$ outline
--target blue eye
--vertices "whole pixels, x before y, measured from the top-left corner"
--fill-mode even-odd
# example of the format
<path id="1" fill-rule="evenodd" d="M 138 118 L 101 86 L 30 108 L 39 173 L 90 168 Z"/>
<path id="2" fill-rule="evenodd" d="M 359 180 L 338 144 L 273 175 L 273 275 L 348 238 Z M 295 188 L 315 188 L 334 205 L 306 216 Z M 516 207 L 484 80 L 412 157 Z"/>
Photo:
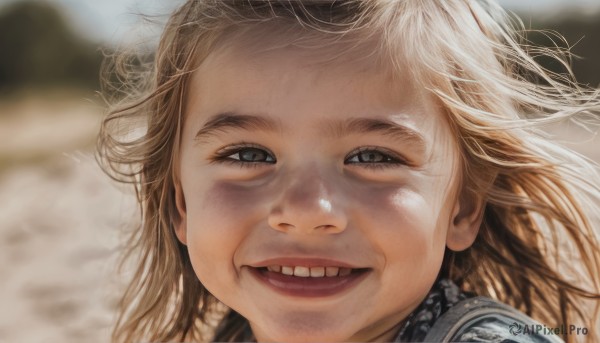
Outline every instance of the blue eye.
<path id="1" fill-rule="evenodd" d="M 356 164 L 371 168 L 378 168 L 393 167 L 407 164 L 403 158 L 392 152 L 387 151 L 387 149 L 383 150 L 380 148 L 373 148 L 365 147 L 351 153 L 346 157 L 344 163 L 347 164 Z"/>
<path id="2" fill-rule="evenodd" d="M 229 155 L 228 158 L 241 161 L 242 162 L 258 162 L 271 163 L 275 163 L 274 157 L 270 155 L 267 151 L 257 148 L 250 147 L 248 148 L 244 148 L 239 150 L 233 154 Z"/>
<path id="3" fill-rule="evenodd" d="M 226 147 L 217 152 L 213 158 L 213 161 L 220 162 L 224 162 L 236 164 L 244 166 L 257 166 L 264 163 L 269 164 L 277 163 L 275 157 L 266 149 L 252 145 L 236 145 L 227 147 Z"/>
<path id="4" fill-rule="evenodd" d="M 380 152 L 370 150 L 372 151 L 365 151 L 357 153 L 347 160 L 348 163 L 392 163 L 396 161 L 391 157 L 386 155 Z"/>

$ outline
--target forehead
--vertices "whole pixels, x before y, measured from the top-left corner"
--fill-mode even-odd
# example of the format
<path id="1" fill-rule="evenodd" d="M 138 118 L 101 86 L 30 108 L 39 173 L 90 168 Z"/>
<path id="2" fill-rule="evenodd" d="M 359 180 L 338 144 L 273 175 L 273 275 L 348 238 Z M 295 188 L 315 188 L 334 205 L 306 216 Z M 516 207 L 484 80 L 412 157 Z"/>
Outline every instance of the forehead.
<path id="1" fill-rule="evenodd" d="M 239 111 L 261 113 L 269 106 L 285 105 L 290 106 L 316 104 L 322 108 L 315 111 L 322 113 L 344 112 L 349 115 L 369 115 L 376 112 L 387 113 L 396 108 L 412 111 L 438 112 L 438 108 L 424 90 L 419 88 L 411 78 L 408 67 L 397 68 L 394 72 L 388 64 L 383 63 L 379 54 L 374 51 L 374 43 L 350 46 L 348 42 L 326 42 L 301 44 L 292 39 L 292 43 L 285 44 L 282 40 L 247 35 L 226 40 L 215 48 L 202 62 L 190 80 L 186 107 L 192 112 L 196 109 L 201 109 L 200 114 L 208 114 L 215 111 Z M 211 108 L 222 106 L 229 108 Z M 233 108 L 237 106 L 246 108 Z"/>
<path id="2" fill-rule="evenodd" d="M 213 116 L 222 113 L 243 113 L 269 116 L 277 121 L 284 127 L 297 129 L 312 123 L 313 128 L 322 124 L 325 119 L 338 120 L 367 117 L 397 122 L 448 146 L 448 142 L 440 142 L 449 135 L 438 135 L 439 130 L 447 130 L 447 125 L 439 107 L 430 95 L 411 78 L 412 73 L 408 64 L 402 65 L 386 63 L 376 48 L 378 44 L 375 40 L 357 43 L 352 40 L 325 40 L 318 37 L 304 37 L 301 32 L 295 32 L 288 38 L 283 37 L 287 32 L 273 34 L 254 30 L 251 35 L 248 30 L 221 40 L 192 75 L 187 94 L 185 127 L 192 126 L 197 130 Z"/>
<path id="3" fill-rule="evenodd" d="M 263 80 L 272 84 L 274 80 L 268 79 L 276 74 L 281 81 L 287 81 L 286 77 L 299 73 L 322 80 L 336 78 L 344 78 L 348 81 L 354 79 L 372 87 L 374 83 L 385 84 L 385 88 L 392 86 L 403 88 L 403 93 L 413 89 L 413 85 L 403 73 L 409 68 L 403 66 L 392 72 L 392 63 L 383 58 L 386 53 L 382 43 L 375 33 L 368 37 L 358 32 L 346 35 L 331 34 L 300 28 L 296 24 L 287 22 L 273 22 L 263 24 L 247 25 L 233 31 L 223 33 L 193 76 L 195 80 L 202 78 L 201 83 L 209 83 L 209 78 L 215 76 L 222 81 L 238 79 L 237 82 L 242 82 L 254 77 L 253 83 L 257 83 Z"/>

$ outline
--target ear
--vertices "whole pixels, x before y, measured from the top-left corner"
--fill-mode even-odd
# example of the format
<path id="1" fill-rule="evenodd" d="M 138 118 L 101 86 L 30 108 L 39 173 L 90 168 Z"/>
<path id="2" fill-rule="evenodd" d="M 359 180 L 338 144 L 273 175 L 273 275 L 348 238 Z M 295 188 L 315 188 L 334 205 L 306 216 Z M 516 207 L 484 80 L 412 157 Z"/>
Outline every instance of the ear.
<path id="1" fill-rule="evenodd" d="M 187 215 L 186 208 L 185 199 L 181 185 L 179 181 L 175 183 L 175 202 L 178 216 L 177 216 L 173 223 L 175 233 L 177 237 L 182 244 L 187 245 Z"/>
<path id="2" fill-rule="evenodd" d="M 461 195 L 457 201 L 453 210 L 450 226 L 449 226 L 446 239 L 446 244 L 449 249 L 453 251 L 461 251 L 470 247 L 474 242 L 477 236 L 483 217 L 485 201 L 476 195 L 466 196 Z"/>

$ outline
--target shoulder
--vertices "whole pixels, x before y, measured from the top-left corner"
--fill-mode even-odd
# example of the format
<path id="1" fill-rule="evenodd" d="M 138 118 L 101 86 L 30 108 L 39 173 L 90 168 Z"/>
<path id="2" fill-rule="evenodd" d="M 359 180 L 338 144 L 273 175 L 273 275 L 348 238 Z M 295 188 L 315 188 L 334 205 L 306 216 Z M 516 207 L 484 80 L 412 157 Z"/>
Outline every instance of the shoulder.
<path id="1" fill-rule="evenodd" d="M 541 334 L 539 328 L 545 327 L 514 308 L 487 297 L 475 297 L 458 302 L 438 319 L 425 337 L 424 342 L 467 342 L 512 343 L 556 343 L 563 342 L 560 336 Z"/>

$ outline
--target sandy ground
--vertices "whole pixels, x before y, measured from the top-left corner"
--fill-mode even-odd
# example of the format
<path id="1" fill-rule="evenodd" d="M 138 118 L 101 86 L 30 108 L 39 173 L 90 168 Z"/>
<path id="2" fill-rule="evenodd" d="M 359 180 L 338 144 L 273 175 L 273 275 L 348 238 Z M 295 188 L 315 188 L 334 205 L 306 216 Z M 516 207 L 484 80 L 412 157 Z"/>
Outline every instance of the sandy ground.
<path id="1" fill-rule="evenodd" d="M 108 342 L 120 287 L 114 272 L 122 228 L 132 224 L 135 217 L 135 206 L 131 195 L 120 189 L 101 172 L 94 161 L 91 148 L 79 148 L 93 140 L 99 120 L 94 107 L 87 103 L 55 105 L 29 103 L 25 106 L 16 106 L 20 115 L 11 114 L 0 121 L 0 135 L 3 141 L 0 151 L 0 159 L 10 165 L 0 171 L 0 296 L 0 342 Z"/>
<path id="2" fill-rule="evenodd" d="M 134 225 L 136 211 L 132 195 L 108 179 L 95 164 L 91 146 L 100 120 L 98 107 L 82 100 L 58 102 L 45 100 L 0 104 L 0 256 L 0 342 L 108 342 L 123 278 L 114 272 L 123 230 Z M 574 146 L 600 161 L 600 141 L 597 136 Z M 555 127 L 553 131 L 562 133 L 563 140 L 572 141 L 576 138 L 582 139 L 581 132 L 575 127 Z"/>

